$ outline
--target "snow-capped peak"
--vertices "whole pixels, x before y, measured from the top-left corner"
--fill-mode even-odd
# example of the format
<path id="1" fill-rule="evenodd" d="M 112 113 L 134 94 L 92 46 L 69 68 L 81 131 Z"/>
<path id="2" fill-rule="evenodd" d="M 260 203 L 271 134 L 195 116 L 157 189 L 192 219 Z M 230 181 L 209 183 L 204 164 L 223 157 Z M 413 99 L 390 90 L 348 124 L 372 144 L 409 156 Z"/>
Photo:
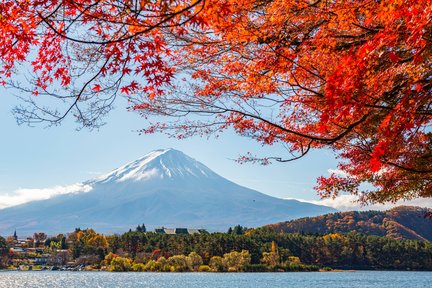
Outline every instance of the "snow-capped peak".
<path id="1" fill-rule="evenodd" d="M 113 181 L 117 182 L 134 181 L 144 181 L 155 178 L 169 178 L 202 177 L 213 177 L 217 175 L 204 165 L 192 158 L 177 150 L 169 148 L 171 149 L 168 149 L 155 150 L 136 160 L 120 167 L 114 170 L 109 173 L 96 178 L 94 182 L 109 182 Z"/>

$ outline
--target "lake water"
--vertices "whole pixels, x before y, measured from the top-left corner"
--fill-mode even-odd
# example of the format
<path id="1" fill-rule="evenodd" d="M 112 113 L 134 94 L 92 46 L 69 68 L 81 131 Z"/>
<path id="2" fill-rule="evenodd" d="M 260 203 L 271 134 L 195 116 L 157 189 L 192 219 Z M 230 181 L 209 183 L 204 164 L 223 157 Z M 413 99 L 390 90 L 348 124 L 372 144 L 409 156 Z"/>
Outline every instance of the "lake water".
<path id="1" fill-rule="evenodd" d="M 390 288 L 395 287 L 411 288 L 422 287 L 432 287 L 432 272 L 405 272 L 371 271 L 341 272 L 333 272 L 319 273 L 315 272 L 291 273 L 120 273 L 98 272 L 69 272 L 51 271 L 31 272 L 17 271 L 11 272 L 5 271 L 0 273 L 0 288 L 24 287 L 28 288 L 33 287 L 41 288 L 46 287 L 113 287 L 174 288 L 213 288 L 232 287 L 236 288 L 255 287 L 260 288 L 273 287 L 277 288 L 296 287 L 315 287 L 319 288 L 334 287 L 364 288 L 369 287 L 377 288 L 382 287 Z"/>

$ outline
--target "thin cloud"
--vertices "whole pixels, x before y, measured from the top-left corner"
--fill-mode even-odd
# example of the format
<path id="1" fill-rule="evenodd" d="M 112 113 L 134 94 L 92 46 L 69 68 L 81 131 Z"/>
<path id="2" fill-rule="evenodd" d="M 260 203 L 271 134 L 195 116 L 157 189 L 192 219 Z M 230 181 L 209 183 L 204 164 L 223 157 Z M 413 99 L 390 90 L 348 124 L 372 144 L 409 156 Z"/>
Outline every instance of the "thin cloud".
<path id="1" fill-rule="evenodd" d="M 79 193 L 85 193 L 91 191 L 92 187 L 90 185 L 79 183 L 66 186 L 56 186 L 51 188 L 37 189 L 33 189 L 21 188 L 17 190 L 10 194 L 0 195 L 0 209 L 18 205 L 37 200 L 45 200 L 59 195 Z"/>
<path id="2" fill-rule="evenodd" d="M 387 210 L 394 207 L 402 205 L 417 206 L 421 207 L 432 208 L 432 198 L 421 198 L 407 201 L 401 200 L 394 203 L 367 205 L 365 206 L 360 204 L 357 200 L 358 200 L 357 196 L 353 195 L 342 195 L 332 199 L 313 200 L 295 199 L 299 201 L 320 205 L 323 205 L 331 207 L 341 211 L 350 211 L 355 210 L 355 211 L 378 210 Z"/>

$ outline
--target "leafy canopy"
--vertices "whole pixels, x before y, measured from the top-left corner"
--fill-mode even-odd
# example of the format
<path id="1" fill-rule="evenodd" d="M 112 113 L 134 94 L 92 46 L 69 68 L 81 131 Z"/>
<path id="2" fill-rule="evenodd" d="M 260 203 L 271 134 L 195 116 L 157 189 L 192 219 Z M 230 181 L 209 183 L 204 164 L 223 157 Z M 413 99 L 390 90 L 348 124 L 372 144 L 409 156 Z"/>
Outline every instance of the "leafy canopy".
<path id="1" fill-rule="evenodd" d="M 432 2 L 420 0 L 377 1 L 363 0 L 235 0 L 143 0 L 139 1 L 89 0 L 8 0 L 0 2 L 0 71 L 3 85 L 28 92 L 23 104 L 14 110 L 20 123 L 48 122 L 55 125 L 71 114 L 84 127 L 99 127 L 118 94 L 128 97 L 130 108 L 146 117 L 154 115 L 165 116 L 166 121 L 149 125 L 142 132 L 147 133 L 162 131 L 179 138 L 199 134 L 204 135 L 216 133 L 230 128 L 265 145 L 281 143 L 287 147 L 290 158 L 271 157 L 261 158 L 249 154 L 240 161 L 259 161 L 266 164 L 272 161 L 290 161 L 305 156 L 311 149 L 331 148 L 339 155 L 341 173 L 319 178 L 317 188 L 324 197 L 336 196 L 341 190 L 360 195 L 364 202 L 381 202 L 432 196 L 432 135 L 430 126 L 432 117 L 431 80 Z M 24 74 L 28 82 L 19 83 L 14 76 Z M 372 184 L 368 191 L 362 189 L 364 183 Z M 26 74 L 24 67 L 32 67 Z"/>

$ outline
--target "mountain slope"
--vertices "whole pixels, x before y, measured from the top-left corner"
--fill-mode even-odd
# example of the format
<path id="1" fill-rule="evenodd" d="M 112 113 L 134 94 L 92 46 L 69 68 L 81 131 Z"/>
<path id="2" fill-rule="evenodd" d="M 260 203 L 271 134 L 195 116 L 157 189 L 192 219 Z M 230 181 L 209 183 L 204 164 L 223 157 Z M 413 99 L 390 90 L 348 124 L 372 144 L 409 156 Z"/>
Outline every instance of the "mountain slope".
<path id="1" fill-rule="evenodd" d="M 238 185 L 220 176 L 201 163 L 174 149 L 154 151 L 103 176 L 83 183 L 92 187 L 91 192 L 62 195 L 46 200 L 33 202 L 0 210 L 0 231 L 16 229 L 24 233 L 32 233 L 39 230 L 51 233 L 70 231 L 77 227 L 85 228 L 91 227 L 101 232 L 121 232 L 133 227 L 144 222 L 149 229 L 159 226 L 196 227 L 222 231 L 236 224 L 252 227 L 300 217 L 318 215 L 336 211 L 332 208 L 291 200 L 284 200 L 272 197 Z"/>
<path id="2" fill-rule="evenodd" d="M 316 233 L 320 234 L 356 232 L 370 235 L 383 236 L 396 239 L 411 239 L 432 241 L 432 220 L 424 217 L 428 212 L 432 212 L 431 209 L 409 206 L 400 206 L 386 211 L 373 211 L 359 212 L 355 211 L 349 212 L 343 212 L 308 218 L 303 218 L 295 220 L 268 225 L 266 226 L 277 231 L 289 233 Z"/>

